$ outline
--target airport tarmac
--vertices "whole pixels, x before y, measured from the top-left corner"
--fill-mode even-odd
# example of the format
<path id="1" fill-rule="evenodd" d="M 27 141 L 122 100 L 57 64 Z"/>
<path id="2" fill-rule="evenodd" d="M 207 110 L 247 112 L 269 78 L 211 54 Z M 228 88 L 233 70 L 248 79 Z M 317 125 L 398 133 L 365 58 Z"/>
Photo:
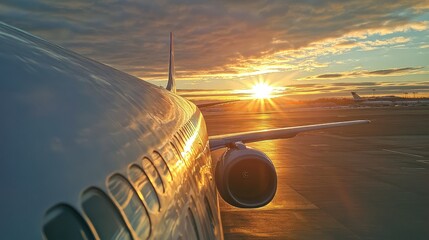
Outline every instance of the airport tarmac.
<path id="1" fill-rule="evenodd" d="M 205 115 L 210 135 L 270 128 L 359 119 L 370 119 L 371 124 L 339 128 L 302 134 L 290 139 L 260 142 L 249 145 L 265 152 L 273 161 L 276 167 L 278 176 L 278 189 L 275 197 L 269 205 L 253 210 L 235 208 L 220 200 L 221 212 L 225 239 L 429 239 L 429 107 L 325 109 L 306 111 L 258 113 L 213 112 L 207 111 Z M 213 153 L 214 157 L 220 156 L 221 150 Z"/>

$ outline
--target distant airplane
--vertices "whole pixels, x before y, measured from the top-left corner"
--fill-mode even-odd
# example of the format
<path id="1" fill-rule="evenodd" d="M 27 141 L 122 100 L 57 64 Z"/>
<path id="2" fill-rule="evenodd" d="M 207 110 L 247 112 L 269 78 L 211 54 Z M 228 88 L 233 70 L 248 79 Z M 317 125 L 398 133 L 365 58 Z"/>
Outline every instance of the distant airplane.
<path id="1" fill-rule="evenodd" d="M 217 195 L 218 190 L 225 201 L 236 207 L 251 208 L 260 207 L 269 203 L 275 195 L 277 183 L 276 170 L 271 160 L 262 152 L 244 145 L 250 142 L 293 137 L 301 132 L 367 123 L 367 120 L 360 120 L 273 129 L 208 137 L 204 118 L 198 107 L 175 93 L 173 38 L 170 34 L 170 59 L 167 89 L 159 87 L 55 45 L 4 23 L 0 23 L 0 108 L 1 112 L 0 125 L 1 139 L 0 150 L 1 166 L 0 174 L 2 239 L 11 239 L 87 239 L 223 239 L 222 228 Z M 211 159 L 210 151 L 225 148 L 222 159 Z"/>
<path id="2" fill-rule="evenodd" d="M 381 106 L 402 105 L 410 106 L 416 105 L 429 104 L 429 99 L 425 98 L 403 98 L 395 96 L 385 96 L 377 97 L 363 98 L 359 96 L 356 92 L 351 92 L 352 95 L 354 100 L 357 104 L 363 105 L 374 106 Z"/>
<path id="3" fill-rule="evenodd" d="M 363 98 L 359 96 L 356 92 L 351 92 L 352 95 L 355 102 L 362 105 L 370 105 L 387 106 L 392 105 L 395 103 L 391 100 L 386 100 L 383 98 Z"/>

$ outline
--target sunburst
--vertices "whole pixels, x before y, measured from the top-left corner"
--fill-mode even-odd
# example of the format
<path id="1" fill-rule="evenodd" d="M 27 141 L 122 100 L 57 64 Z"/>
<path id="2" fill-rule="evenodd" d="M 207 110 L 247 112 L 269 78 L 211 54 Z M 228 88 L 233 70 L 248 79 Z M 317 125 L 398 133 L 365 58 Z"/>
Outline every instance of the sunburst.
<path id="1" fill-rule="evenodd" d="M 252 92 L 252 96 L 256 99 L 265 99 L 270 98 L 272 97 L 273 87 L 264 82 L 259 82 L 253 86 L 251 92 Z"/>

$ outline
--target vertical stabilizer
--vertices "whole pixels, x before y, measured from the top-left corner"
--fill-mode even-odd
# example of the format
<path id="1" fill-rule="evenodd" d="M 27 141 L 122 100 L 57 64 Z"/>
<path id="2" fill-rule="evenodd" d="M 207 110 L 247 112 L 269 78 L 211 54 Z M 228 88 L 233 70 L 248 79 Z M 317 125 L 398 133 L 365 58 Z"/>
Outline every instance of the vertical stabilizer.
<path id="1" fill-rule="evenodd" d="M 351 92 L 352 96 L 353 96 L 354 100 L 358 101 L 363 100 L 356 92 Z"/>
<path id="2" fill-rule="evenodd" d="M 173 38 L 173 34 L 174 33 L 170 32 L 170 47 L 169 66 L 169 72 L 168 81 L 166 89 L 174 93 L 176 93 L 175 73 L 174 62 L 174 53 Z"/>

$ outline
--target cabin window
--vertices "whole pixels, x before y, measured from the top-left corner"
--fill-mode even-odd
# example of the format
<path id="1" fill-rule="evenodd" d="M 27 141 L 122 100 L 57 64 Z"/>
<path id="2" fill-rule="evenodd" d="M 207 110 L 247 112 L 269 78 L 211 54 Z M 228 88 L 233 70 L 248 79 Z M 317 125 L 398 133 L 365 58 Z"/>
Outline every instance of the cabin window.
<path id="1" fill-rule="evenodd" d="M 165 176 L 169 182 L 170 181 L 172 180 L 172 175 L 170 170 L 165 160 L 161 155 L 159 152 L 154 151 L 152 155 L 153 162 L 158 169 L 162 176 Z"/>
<path id="2" fill-rule="evenodd" d="M 178 148 L 180 154 L 182 152 L 180 151 L 184 149 L 184 143 L 182 141 L 184 140 L 181 140 L 178 136 L 178 135 L 177 133 L 174 137 L 180 148 L 179 150 Z"/>
<path id="3" fill-rule="evenodd" d="M 199 113 L 195 112 L 195 113 L 190 119 L 190 123 L 193 127 L 197 126 L 198 121 L 199 117 Z"/>
<path id="4" fill-rule="evenodd" d="M 118 210 L 105 193 L 100 190 L 96 188 L 90 188 L 83 193 L 82 198 L 82 207 L 85 213 L 88 217 L 92 223 L 100 238 L 101 239 L 132 239 L 129 231 L 127 227 Z"/>
<path id="5" fill-rule="evenodd" d="M 191 132 L 195 132 L 196 129 L 195 128 L 192 123 L 193 122 L 189 122 L 188 127 L 189 128 Z"/>
<path id="6" fill-rule="evenodd" d="M 182 161 L 186 165 L 188 164 L 186 163 L 181 155 L 179 150 L 174 143 L 170 142 L 171 145 L 174 150 L 174 154 L 178 159 L 178 160 Z"/>
<path id="7" fill-rule="evenodd" d="M 170 142 L 171 145 L 174 150 L 179 157 L 180 153 L 180 152 L 174 143 Z"/>
<path id="8" fill-rule="evenodd" d="M 182 146 L 183 144 L 182 152 L 185 152 L 186 150 L 187 143 L 186 140 L 181 132 L 179 131 L 177 135 L 179 140 L 181 140 Z"/>
<path id="9" fill-rule="evenodd" d="M 210 204 L 206 196 L 205 199 L 204 197 L 206 211 L 208 215 L 210 225 L 209 229 L 213 230 L 209 233 L 213 234 L 212 238 L 215 238 L 214 234 L 215 230 L 215 226 L 214 217 Z"/>
<path id="10" fill-rule="evenodd" d="M 187 166 L 191 166 L 190 161 L 188 154 L 185 154 L 185 145 L 183 140 L 181 136 L 180 137 L 180 132 L 178 132 L 177 135 L 174 136 L 176 140 L 179 144 L 177 145 L 181 148 L 177 149 L 179 150 L 179 157 L 181 157 L 184 161 Z"/>
<path id="11" fill-rule="evenodd" d="M 110 192 L 113 196 L 116 203 L 122 210 L 129 222 L 132 228 L 136 234 L 140 239 L 145 239 L 149 237 L 150 231 L 150 220 L 147 213 L 145 208 L 142 202 L 128 181 L 122 175 L 116 174 L 109 178 L 108 183 L 108 187 Z"/>
<path id="12" fill-rule="evenodd" d="M 194 147 L 196 146 L 194 145 L 198 140 L 198 135 L 197 137 L 193 139 L 192 148 L 193 154 L 197 155 L 198 153 L 198 149 Z M 188 127 L 188 130 L 191 137 L 192 137 L 194 132 Z"/>
<path id="13" fill-rule="evenodd" d="M 187 145 L 190 143 L 188 142 L 190 138 L 186 136 L 183 129 L 178 132 L 179 138 L 181 138 L 184 143 L 184 152 L 186 152 L 188 154 L 193 154 L 192 150 L 192 144 L 191 146 Z M 185 149 L 188 147 L 189 147 L 189 149 Z"/>
<path id="14" fill-rule="evenodd" d="M 197 139 L 193 139 L 193 141 L 191 147 L 192 154 L 196 155 L 197 154 L 194 144 Z M 191 139 L 193 135 L 191 130 L 190 130 L 187 128 L 185 128 L 185 130 L 188 134 L 189 135 L 188 139 Z"/>
<path id="15" fill-rule="evenodd" d="M 195 239 L 199 240 L 200 239 L 199 235 L 196 221 L 193 213 L 191 209 L 189 207 L 188 210 L 187 221 L 190 228 L 191 226 L 193 230 L 189 229 L 188 232 L 189 234 L 193 233 L 191 238 L 189 235 L 190 239 Z"/>
<path id="16" fill-rule="evenodd" d="M 183 126 L 180 130 L 186 137 L 187 138 L 191 137 L 190 136 L 187 127 L 186 129 L 186 124 L 184 125 Z"/>
<path id="17" fill-rule="evenodd" d="M 158 197 L 156 192 L 152 184 L 145 173 L 144 172 L 140 167 L 136 165 L 132 165 L 129 169 L 129 178 L 134 185 L 137 190 L 140 194 L 146 205 L 150 211 L 159 211 L 160 209 L 160 205 Z"/>
<path id="18" fill-rule="evenodd" d="M 95 239 L 90 229 L 84 220 L 79 214 L 78 212 L 71 207 L 65 204 L 60 204 L 55 206 L 48 210 L 45 216 L 44 221 L 43 229 L 44 239 L 61 239 L 68 240 L 81 239 L 90 240 Z"/>
<path id="19" fill-rule="evenodd" d="M 165 192 L 165 187 L 163 183 L 159 173 L 157 169 L 156 169 L 154 165 L 147 157 L 143 158 L 142 163 L 143 169 L 146 174 L 151 182 L 155 187 L 158 191 Z"/>
<path id="20" fill-rule="evenodd" d="M 192 130 L 195 130 L 196 128 L 193 122 L 193 119 L 191 119 L 190 126 Z"/>
<path id="21" fill-rule="evenodd" d="M 185 128 L 185 132 L 187 133 L 188 137 L 188 139 L 191 139 L 193 134 L 192 133 L 188 128 Z"/>
<path id="22" fill-rule="evenodd" d="M 187 126 L 191 131 L 194 130 L 193 127 L 191 120 L 189 122 L 188 120 Z"/>
<path id="23" fill-rule="evenodd" d="M 183 130 L 185 133 L 187 137 L 187 138 L 191 138 L 192 135 L 190 130 L 189 129 L 187 125 L 186 124 L 183 128 Z"/>

